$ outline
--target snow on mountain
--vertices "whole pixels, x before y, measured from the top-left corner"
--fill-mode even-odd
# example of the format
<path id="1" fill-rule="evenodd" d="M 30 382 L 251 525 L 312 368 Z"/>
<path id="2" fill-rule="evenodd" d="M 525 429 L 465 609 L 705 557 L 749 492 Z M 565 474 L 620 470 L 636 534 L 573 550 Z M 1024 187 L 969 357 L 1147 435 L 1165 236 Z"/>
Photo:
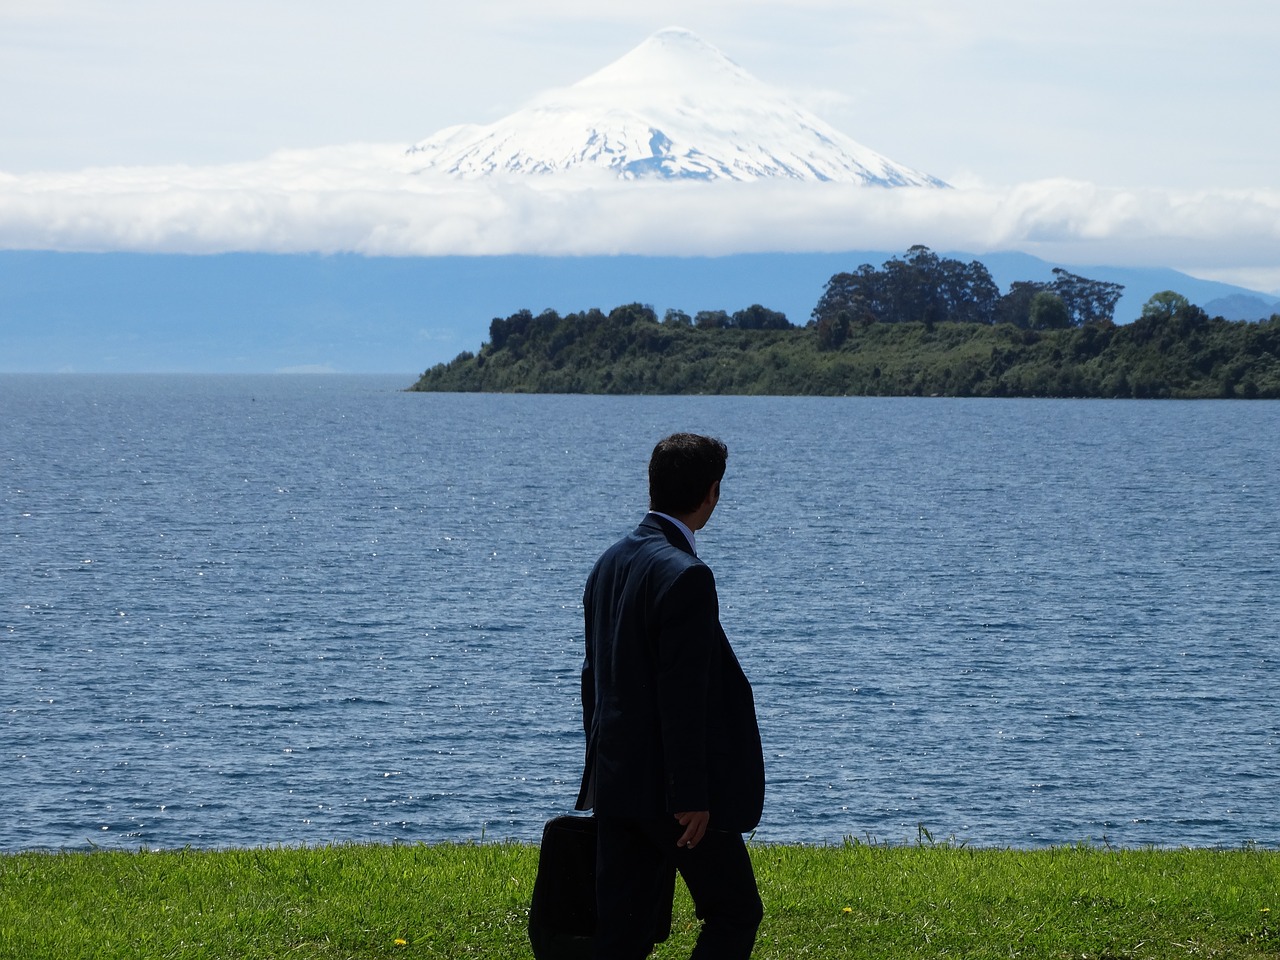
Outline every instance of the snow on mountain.
<path id="1" fill-rule="evenodd" d="M 942 181 L 896 163 L 851 139 L 749 73 L 691 32 L 671 27 L 655 34 L 619 60 L 568 88 L 544 93 L 525 108 L 490 125 L 452 126 L 411 147 L 407 155 L 420 172 L 434 172 L 468 179 L 507 174 L 550 174 L 585 170 L 610 171 L 620 179 L 721 180 L 751 181 L 770 178 L 861 183 L 882 186 L 947 186 Z"/>

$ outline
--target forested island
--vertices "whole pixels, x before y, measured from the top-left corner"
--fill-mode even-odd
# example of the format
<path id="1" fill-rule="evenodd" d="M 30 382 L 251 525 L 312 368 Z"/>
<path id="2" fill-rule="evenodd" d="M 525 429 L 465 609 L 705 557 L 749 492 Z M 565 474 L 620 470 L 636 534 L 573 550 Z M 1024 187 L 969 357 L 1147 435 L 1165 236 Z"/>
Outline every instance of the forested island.
<path id="1" fill-rule="evenodd" d="M 757 304 L 736 312 L 668 310 L 660 319 L 652 307 L 638 303 L 563 315 L 549 309 L 536 316 L 526 309 L 491 323 L 488 343 L 426 371 L 411 389 L 416 391 L 632 394 L 707 394 L 1141 398 L 1280 398 L 1280 314 L 1258 323 L 1213 317 L 1172 290 L 1154 295 L 1133 322 L 1117 326 L 1112 316 L 1123 287 L 1055 269 L 1053 282 L 1014 282 L 1003 295 L 981 262 L 962 263 L 917 246 L 878 269 L 868 264 L 831 278 L 805 326 L 794 326 L 785 315 Z"/>

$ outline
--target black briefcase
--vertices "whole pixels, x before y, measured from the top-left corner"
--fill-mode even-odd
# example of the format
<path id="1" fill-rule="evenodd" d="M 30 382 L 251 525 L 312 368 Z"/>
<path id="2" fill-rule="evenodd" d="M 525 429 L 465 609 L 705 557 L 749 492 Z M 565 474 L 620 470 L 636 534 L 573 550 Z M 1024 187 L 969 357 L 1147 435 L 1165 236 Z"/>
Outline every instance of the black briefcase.
<path id="1" fill-rule="evenodd" d="M 584 816 L 559 816 L 548 821 L 544 828 L 529 917 L 529 936 L 536 960 L 590 960 L 597 919 L 595 885 L 596 819 Z M 672 867 L 657 878 L 660 889 L 654 921 L 654 942 L 664 942 L 670 935 L 675 872 Z"/>
<path id="2" fill-rule="evenodd" d="M 596 921 L 595 876 L 596 841 L 596 822 L 593 817 L 561 816 L 549 820 L 544 827 L 529 917 L 529 936 L 536 960 L 590 960 Z"/>

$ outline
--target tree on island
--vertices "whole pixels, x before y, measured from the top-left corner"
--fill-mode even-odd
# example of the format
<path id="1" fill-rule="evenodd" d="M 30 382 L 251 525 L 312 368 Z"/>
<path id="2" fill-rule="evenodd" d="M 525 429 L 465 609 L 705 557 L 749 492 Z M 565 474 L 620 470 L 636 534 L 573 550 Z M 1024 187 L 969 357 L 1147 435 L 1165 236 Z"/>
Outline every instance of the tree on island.
<path id="1" fill-rule="evenodd" d="M 967 264 L 957 260 L 939 257 L 927 247 L 916 244 L 902 258 L 890 258 L 879 271 L 867 263 L 852 272 L 835 274 L 829 281 L 811 316 L 810 325 L 814 326 L 835 321 L 842 312 L 852 321 L 867 315 L 872 322 L 895 323 L 994 322 L 999 290 L 986 267 L 977 260 Z"/>
<path id="2" fill-rule="evenodd" d="M 984 264 L 977 261 L 967 263 L 938 256 L 922 244 L 911 247 L 903 257 L 889 259 L 879 270 L 865 263 L 852 272 L 836 274 L 829 280 L 809 322 L 821 329 L 824 342 L 841 341 L 841 313 L 852 323 L 865 316 L 878 323 L 923 323 L 927 325 L 948 322 L 990 324 L 1005 322 L 1026 330 L 1111 323 L 1124 286 L 1083 277 L 1056 267 L 1051 282 L 1015 281 L 1003 297 Z M 1062 314 L 1042 298 L 1033 324 L 1032 304 L 1041 293 L 1055 296 L 1066 310 L 1066 323 L 1062 323 Z"/>
<path id="3" fill-rule="evenodd" d="M 1048 290 L 1041 290 L 1032 297 L 1028 309 L 1028 328 L 1034 330 L 1064 329 L 1072 326 L 1071 316 L 1065 303 L 1058 295 Z"/>

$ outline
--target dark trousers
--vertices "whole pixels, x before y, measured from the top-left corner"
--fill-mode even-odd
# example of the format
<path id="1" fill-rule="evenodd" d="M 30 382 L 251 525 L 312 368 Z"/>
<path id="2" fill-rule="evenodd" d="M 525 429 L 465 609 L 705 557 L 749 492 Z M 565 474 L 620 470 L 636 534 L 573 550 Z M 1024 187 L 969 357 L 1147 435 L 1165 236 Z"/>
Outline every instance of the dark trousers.
<path id="1" fill-rule="evenodd" d="M 684 829 L 671 817 L 641 820 L 598 816 L 597 859 L 597 924 L 594 953 L 595 960 L 640 960 L 648 955 L 655 943 L 654 918 L 659 912 L 658 898 L 670 895 L 671 870 L 678 870 L 691 894 L 697 917 L 703 923 L 690 960 L 746 960 L 750 955 L 763 911 L 748 853 L 741 834 L 710 830 L 692 851 L 675 846 Z"/>

